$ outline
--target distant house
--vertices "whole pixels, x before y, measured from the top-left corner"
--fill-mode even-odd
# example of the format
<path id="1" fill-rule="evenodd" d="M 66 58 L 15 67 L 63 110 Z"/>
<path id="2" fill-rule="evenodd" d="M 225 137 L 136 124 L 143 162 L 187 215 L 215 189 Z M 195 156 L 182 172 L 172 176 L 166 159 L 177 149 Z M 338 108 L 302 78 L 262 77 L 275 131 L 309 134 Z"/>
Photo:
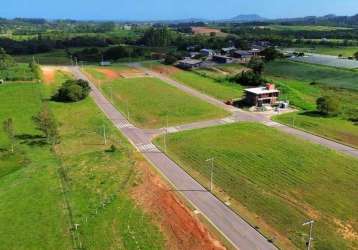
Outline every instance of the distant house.
<path id="1" fill-rule="evenodd" d="M 101 61 L 100 64 L 100 66 L 110 66 L 111 64 L 111 62 L 107 61 Z"/>
<path id="2" fill-rule="evenodd" d="M 227 63 L 232 63 L 233 61 L 234 60 L 230 57 L 223 55 L 214 55 L 212 60 L 218 63 L 226 64 Z"/>
<path id="3" fill-rule="evenodd" d="M 191 52 L 189 53 L 191 58 L 197 58 L 201 56 L 201 53 L 197 52 Z"/>
<path id="4" fill-rule="evenodd" d="M 215 54 L 214 50 L 208 49 L 201 49 L 200 52 L 202 55 L 202 56 L 207 57 L 211 57 Z"/>
<path id="5" fill-rule="evenodd" d="M 268 84 L 265 86 L 255 88 L 251 88 L 245 89 L 245 101 L 248 105 L 252 106 L 256 106 L 260 107 L 264 105 L 273 105 L 277 103 L 280 92 L 280 91 L 276 89 L 274 84 Z"/>
<path id="6" fill-rule="evenodd" d="M 203 62 L 200 60 L 198 60 L 186 58 L 186 59 L 178 61 L 177 66 L 178 67 L 184 69 L 190 69 L 197 68 L 201 66 Z"/>
<path id="7" fill-rule="evenodd" d="M 230 55 L 236 50 L 238 50 L 234 47 L 226 47 L 228 48 L 223 48 L 221 49 L 221 53 L 224 55 Z"/>
<path id="8" fill-rule="evenodd" d="M 235 58 L 241 59 L 241 60 L 245 61 L 249 61 L 253 56 L 253 55 L 250 51 L 244 50 L 237 50 L 233 52 L 232 56 Z"/>

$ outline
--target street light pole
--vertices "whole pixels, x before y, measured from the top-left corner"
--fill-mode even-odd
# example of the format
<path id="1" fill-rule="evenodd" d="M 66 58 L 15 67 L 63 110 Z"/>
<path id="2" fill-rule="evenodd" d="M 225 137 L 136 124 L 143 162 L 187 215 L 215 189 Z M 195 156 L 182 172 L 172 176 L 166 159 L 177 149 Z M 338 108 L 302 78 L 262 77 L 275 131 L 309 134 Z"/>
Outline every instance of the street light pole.
<path id="1" fill-rule="evenodd" d="M 213 190 L 213 177 L 214 163 L 214 159 L 216 158 L 209 158 L 211 159 L 207 159 L 206 162 L 211 162 L 211 169 L 210 184 L 210 192 L 214 191 Z"/>
<path id="2" fill-rule="evenodd" d="M 314 220 L 310 220 L 312 221 L 309 221 L 305 223 L 303 223 L 303 226 L 310 225 L 309 239 L 307 247 L 307 250 L 310 250 L 312 245 L 312 241 L 313 239 L 312 235 Z"/>

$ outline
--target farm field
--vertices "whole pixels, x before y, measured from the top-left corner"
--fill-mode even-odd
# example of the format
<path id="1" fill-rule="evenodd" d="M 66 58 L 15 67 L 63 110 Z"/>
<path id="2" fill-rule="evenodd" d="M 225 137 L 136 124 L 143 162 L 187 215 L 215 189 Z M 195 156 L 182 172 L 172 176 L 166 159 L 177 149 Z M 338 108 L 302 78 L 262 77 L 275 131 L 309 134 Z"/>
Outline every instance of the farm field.
<path id="1" fill-rule="evenodd" d="M 309 25 L 269 25 L 264 27 L 267 28 L 277 31 L 328 31 L 345 30 L 349 30 L 352 28 L 339 27 L 329 26 Z"/>
<path id="2" fill-rule="evenodd" d="M 100 87 L 105 94 L 123 114 L 129 115 L 129 119 L 139 126 L 146 128 L 156 128 L 165 127 L 167 122 L 170 126 L 204 120 L 208 120 L 227 116 L 229 113 L 223 110 L 189 95 L 179 90 L 156 78 L 143 77 L 141 78 L 134 78 L 114 80 L 103 83 Z"/>
<path id="3" fill-rule="evenodd" d="M 100 81 L 109 80 L 113 80 L 123 78 L 141 77 L 145 76 L 145 74 L 139 70 L 136 69 L 128 66 L 124 64 L 117 64 L 107 67 L 91 66 L 87 66 L 84 68 L 86 73 L 90 77 L 94 80 Z"/>
<path id="4" fill-rule="evenodd" d="M 289 60 L 299 62 L 314 64 L 327 66 L 339 68 L 350 69 L 357 69 L 358 67 L 358 61 L 356 60 L 351 60 L 342 58 L 338 58 L 334 56 L 327 55 L 311 54 L 312 55 L 308 55 L 301 57 L 290 58 Z"/>
<path id="5" fill-rule="evenodd" d="M 144 64 L 144 66 L 161 73 L 166 74 L 170 77 L 184 84 L 201 92 L 214 97 L 220 100 L 226 101 L 233 99 L 241 98 L 243 94 L 243 87 L 238 84 L 233 84 L 226 81 L 217 81 L 212 79 L 208 77 L 205 77 L 189 71 L 184 71 L 179 69 L 172 66 L 167 66 L 159 64 Z"/>
<path id="6" fill-rule="evenodd" d="M 307 228 L 302 227 L 302 223 L 310 219 L 316 220 L 315 226 L 314 249 L 353 249 L 357 247 L 357 219 L 358 215 L 355 209 L 358 205 L 355 198 L 358 194 L 355 185 L 358 174 L 358 160 L 281 133 L 275 129 L 252 123 L 243 123 L 171 134 L 167 138 L 167 148 L 169 156 L 177 162 L 195 178 L 201 182 L 204 186 L 209 187 L 210 179 L 210 164 L 205 160 L 214 157 L 214 191 L 216 195 L 225 201 L 230 201 L 232 207 L 253 224 L 270 237 L 274 237 L 277 244 L 285 249 L 303 249 L 307 238 Z M 161 137 L 154 140 L 158 146 L 163 146 Z"/>
<path id="7" fill-rule="evenodd" d="M 334 67 L 323 66 L 304 63 L 288 61 L 289 60 L 277 60 L 266 65 L 265 71 L 265 75 L 270 76 L 284 77 L 290 79 L 311 82 L 315 81 L 321 84 L 326 85 L 331 87 L 335 87 L 349 89 L 358 90 L 358 85 L 357 81 L 358 73 L 354 71 L 350 70 L 333 68 Z"/>
<path id="8" fill-rule="evenodd" d="M 295 50 L 299 51 L 304 52 L 321 54 L 328 55 L 337 56 L 341 55 L 344 57 L 350 57 L 354 55 L 354 53 L 358 52 L 358 47 L 350 47 L 342 46 L 336 47 L 318 46 L 318 45 L 311 48 L 298 48 Z"/>
<path id="9" fill-rule="evenodd" d="M 33 61 L 35 59 L 38 63 L 46 65 L 71 65 L 71 61 L 68 55 L 66 54 L 65 50 L 54 50 L 56 51 L 46 53 L 42 53 L 30 55 L 22 55 L 14 56 L 14 60 L 19 63 L 29 63 Z"/>

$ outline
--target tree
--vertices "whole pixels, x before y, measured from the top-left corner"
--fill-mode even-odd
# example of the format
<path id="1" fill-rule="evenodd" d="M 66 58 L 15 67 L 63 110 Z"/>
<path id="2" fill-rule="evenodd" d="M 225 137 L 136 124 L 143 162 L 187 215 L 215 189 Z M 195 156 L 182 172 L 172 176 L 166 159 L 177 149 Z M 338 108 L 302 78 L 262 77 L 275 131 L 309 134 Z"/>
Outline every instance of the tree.
<path id="1" fill-rule="evenodd" d="M 52 145 L 57 144 L 59 140 L 58 125 L 54 116 L 47 104 L 44 104 L 41 109 L 39 113 L 35 116 L 34 115 L 33 120 L 36 125 L 38 130 L 42 132 L 45 136 L 47 140 L 47 143 L 51 143 Z"/>
<path id="2" fill-rule="evenodd" d="M 84 99 L 88 96 L 90 91 L 90 87 L 88 82 L 80 79 L 81 80 L 68 80 L 62 84 L 60 88 L 52 98 L 52 100 L 60 102 L 77 102 Z"/>
<path id="3" fill-rule="evenodd" d="M 177 62 L 178 58 L 177 60 L 177 57 L 171 54 L 167 54 L 165 57 L 164 62 L 164 64 L 168 65 L 172 65 Z"/>
<path id="4" fill-rule="evenodd" d="M 321 114 L 326 115 L 337 115 L 339 112 L 339 103 L 336 98 L 329 96 L 325 96 L 318 98 L 316 102 L 317 106 L 317 109 Z"/>
<path id="5" fill-rule="evenodd" d="M 268 47 L 270 48 L 267 48 L 260 53 L 263 57 L 264 55 L 265 61 L 269 62 L 267 61 L 272 61 L 282 56 L 280 52 L 273 47 Z"/>
<path id="6" fill-rule="evenodd" d="M 358 59 L 358 51 L 354 54 L 354 57 L 357 61 Z"/>
<path id="7" fill-rule="evenodd" d="M 264 69 L 264 64 L 263 60 L 257 57 L 254 57 L 249 61 L 248 66 L 251 70 L 252 69 L 255 74 L 257 74 L 261 75 Z"/>
<path id="8" fill-rule="evenodd" d="M 13 122 L 14 121 L 10 118 L 3 122 L 3 129 L 10 141 L 11 145 L 11 152 L 14 152 L 15 136 L 15 132 Z"/>
<path id="9" fill-rule="evenodd" d="M 236 75 L 232 80 L 236 82 L 237 83 L 247 86 L 259 86 L 265 83 L 265 80 L 261 77 L 262 76 L 251 71 L 247 71 Z"/>
<path id="10" fill-rule="evenodd" d="M 7 54 L 3 48 L 0 48 L 0 69 L 5 69 L 7 68 L 15 65 L 15 62 L 11 56 Z"/>

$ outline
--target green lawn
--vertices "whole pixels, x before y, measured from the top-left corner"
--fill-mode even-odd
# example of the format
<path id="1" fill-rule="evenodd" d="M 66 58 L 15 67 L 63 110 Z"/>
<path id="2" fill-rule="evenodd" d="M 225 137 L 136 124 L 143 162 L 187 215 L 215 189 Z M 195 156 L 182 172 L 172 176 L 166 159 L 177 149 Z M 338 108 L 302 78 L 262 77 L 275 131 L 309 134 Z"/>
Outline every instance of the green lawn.
<path id="1" fill-rule="evenodd" d="M 146 128 L 156 128 L 165 127 L 167 118 L 169 126 L 188 123 L 202 120 L 206 120 L 224 117 L 230 114 L 229 113 L 212 105 L 193 97 L 158 79 L 154 78 L 132 78 L 130 79 L 121 79 L 103 83 L 100 87 L 107 97 L 111 100 L 120 111 L 127 115 L 129 111 L 130 120 L 135 122 L 136 125 Z"/>
<path id="2" fill-rule="evenodd" d="M 219 190 L 223 190 L 233 199 L 231 203 L 237 202 L 250 211 L 246 218 L 253 224 L 258 226 L 270 236 L 276 235 L 275 231 L 289 240 L 295 247 L 284 244 L 280 237 L 275 236 L 277 244 L 292 248 L 304 249 L 308 228 L 303 228 L 302 223 L 309 219 L 315 219 L 314 232 L 314 249 L 353 249 L 358 247 L 356 238 L 358 225 L 357 221 L 358 194 L 356 183 L 358 176 L 358 161 L 320 146 L 309 143 L 282 133 L 274 129 L 259 124 L 249 123 L 243 123 L 204 129 L 172 134 L 167 137 L 168 152 L 169 156 L 176 161 L 195 178 L 208 188 L 210 169 L 206 159 L 215 157 L 214 178 L 214 186 L 215 194 L 222 198 L 226 196 Z M 157 138 L 154 142 L 161 146 L 163 139 Z"/>
<path id="3" fill-rule="evenodd" d="M 179 71 L 179 72 L 172 74 L 171 77 L 176 80 L 186 85 L 206 94 L 214 97 L 220 100 L 226 101 L 228 100 L 241 98 L 243 94 L 243 87 L 238 84 L 234 84 L 227 81 L 221 81 L 223 82 L 216 81 L 207 77 L 201 76 L 192 72 L 184 71 Z"/>
<path id="4" fill-rule="evenodd" d="M 358 126 L 351 122 L 338 117 L 330 118 L 304 112 L 299 113 L 292 113 L 280 115 L 273 119 L 277 121 L 286 124 L 290 126 L 294 126 L 312 133 L 327 137 L 332 139 L 352 146 L 358 148 Z"/>
<path id="5" fill-rule="evenodd" d="M 0 201 L 0 226 L 0 249 L 77 249 L 81 248 L 90 249 L 164 249 L 165 240 L 152 218 L 136 206 L 130 195 L 131 188 L 141 182 L 134 164 L 141 160 L 127 141 L 117 131 L 96 106 L 90 98 L 78 103 L 50 103 L 50 107 L 54 113 L 60 125 L 61 143 L 51 150 L 50 146 L 42 143 L 31 119 L 39 110 L 43 99 L 47 99 L 52 91 L 47 85 L 25 83 L 27 84 L 11 84 L 0 86 L 0 123 L 10 117 L 14 119 L 17 138 L 14 154 L 9 152 L 9 143 L 1 129 L 0 132 Z M 107 146 L 103 140 L 103 129 L 105 125 L 107 134 Z M 108 149 L 114 144 L 116 149 L 113 153 Z M 59 73 L 56 81 L 63 81 Z M 73 229 L 75 224 L 79 224 L 78 230 Z"/>
<path id="6" fill-rule="evenodd" d="M 266 64 L 265 71 L 265 75 L 272 76 L 283 77 L 296 80 L 302 81 L 311 82 L 315 81 L 328 86 L 335 87 L 358 90 L 358 72 L 351 70 L 340 69 L 331 67 L 309 64 L 289 61 L 287 60 L 278 60 L 273 62 Z"/>

